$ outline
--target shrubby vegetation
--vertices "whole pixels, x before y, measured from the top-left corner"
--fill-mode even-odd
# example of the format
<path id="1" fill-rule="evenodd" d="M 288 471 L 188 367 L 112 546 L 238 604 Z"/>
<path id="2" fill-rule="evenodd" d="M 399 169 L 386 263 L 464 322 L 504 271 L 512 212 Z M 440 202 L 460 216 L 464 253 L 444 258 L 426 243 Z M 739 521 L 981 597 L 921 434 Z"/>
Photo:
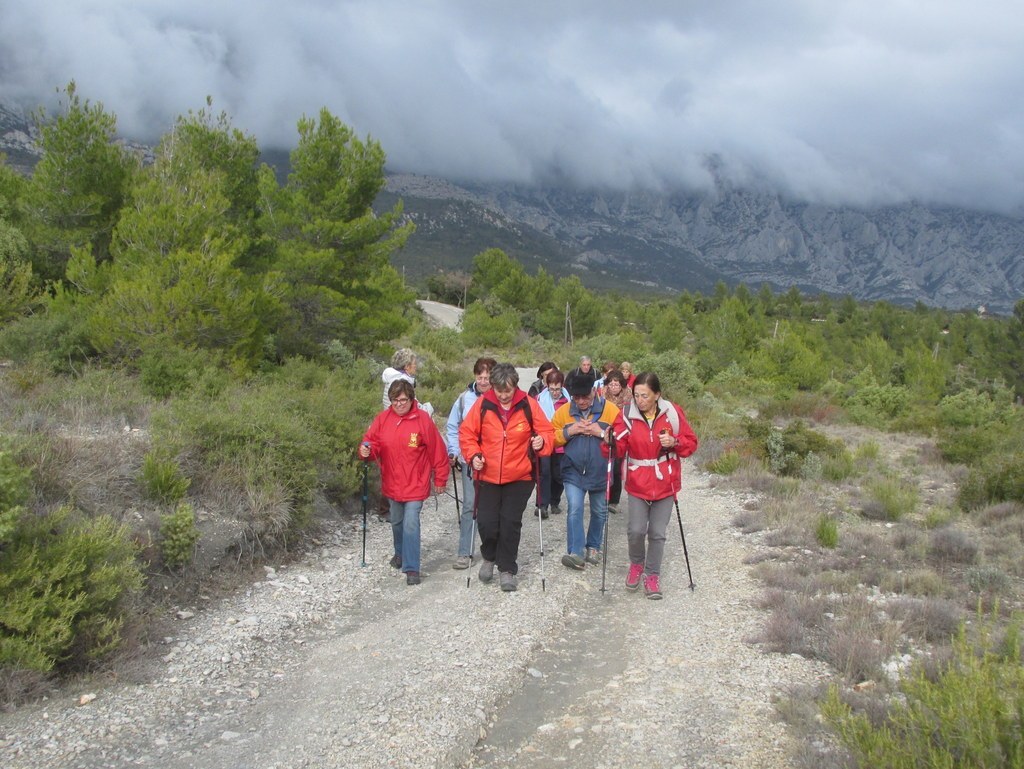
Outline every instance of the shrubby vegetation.
<path id="1" fill-rule="evenodd" d="M 207 106 L 180 118 L 146 164 L 115 141 L 115 117 L 81 98 L 71 83 L 55 120 L 39 115 L 44 158 L 32 178 L 22 179 L 0 163 L 0 355 L 10 362 L 0 373 L 0 430 L 11 439 L 0 457 L 0 590 L 11 597 L 0 620 L 0 668 L 67 671 L 89 665 L 117 646 L 144 574 L 186 580 L 204 543 L 204 510 L 232 523 L 231 553 L 253 559 L 296 542 L 322 509 L 345 508 L 360 485 L 352 448 L 380 405 L 380 373 L 396 346 L 411 346 L 423 356 L 416 395 L 443 415 L 469 380 L 472 361 L 483 353 L 530 368 L 549 358 L 568 368 L 583 354 L 658 372 L 667 396 L 684 404 L 703 445 L 695 460 L 725 482 L 754 490 L 764 503 L 737 515 L 736 524 L 785 554 L 758 566 L 771 614 L 761 644 L 826 660 L 847 684 L 862 676 L 882 680 L 882 667 L 902 644 L 946 644 L 963 618 L 963 601 L 1017 600 L 1024 525 L 1024 425 L 1017 399 L 1024 395 L 1024 300 L 1011 318 L 822 296 L 718 284 L 712 294 L 594 293 L 575 275 L 530 274 L 512 254 L 485 248 L 466 273 L 440 273 L 427 280 L 431 291 L 465 306 L 461 330 L 433 329 L 423 322 L 391 257 L 413 233 L 399 206 L 375 213 L 372 206 L 384 184 L 384 152 L 326 111 L 300 121 L 287 175 L 262 164 L 256 140 Z M 931 445 L 901 458 L 879 445 L 878 430 L 905 430 Z M 921 466 L 943 464 L 952 480 L 933 489 L 920 481 Z M 837 729 L 861 723 L 832 705 Z M 973 692 L 985 675 L 956 684 Z"/>

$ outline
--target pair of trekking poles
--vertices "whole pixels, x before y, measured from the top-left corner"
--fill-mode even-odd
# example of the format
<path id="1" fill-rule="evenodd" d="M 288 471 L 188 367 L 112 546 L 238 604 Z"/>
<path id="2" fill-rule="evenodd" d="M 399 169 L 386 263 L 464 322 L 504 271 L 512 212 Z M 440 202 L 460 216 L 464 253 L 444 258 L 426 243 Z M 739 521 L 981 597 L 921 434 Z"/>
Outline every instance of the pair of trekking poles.
<path id="1" fill-rule="evenodd" d="M 609 444 L 609 453 L 607 466 L 606 497 L 610 504 L 617 444 L 614 434 L 611 434 Z M 690 589 L 694 591 L 696 586 L 693 580 L 678 500 L 678 496 L 674 495 L 674 502 L 684 553 L 684 557 L 687 569 Z M 603 538 L 604 547 L 602 557 L 603 562 L 602 569 L 602 580 L 601 593 L 604 594 L 606 590 L 606 577 L 608 550 L 608 532 L 610 513 L 606 513 Z"/>

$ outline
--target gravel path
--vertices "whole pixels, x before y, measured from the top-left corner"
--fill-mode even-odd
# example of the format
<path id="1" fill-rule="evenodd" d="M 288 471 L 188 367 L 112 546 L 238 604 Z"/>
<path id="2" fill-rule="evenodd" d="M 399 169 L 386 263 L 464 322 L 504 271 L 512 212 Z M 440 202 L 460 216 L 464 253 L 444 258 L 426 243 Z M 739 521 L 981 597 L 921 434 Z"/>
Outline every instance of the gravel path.
<path id="1" fill-rule="evenodd" d="M 360 565 L 361 520 L 339 522 L 328 544 L 225 599 L 182 606 L 160 655 L 135 682 L 103 681 L 0 716 L 0 764 L 7 768 L 156 766 L 172 768 L 297 767 L 624 767 L 786 767 L 790 743 L 772 711 L 771 698 L 792 683 L 806 683 L 826 674 L 824 669 L 800 658 L 764 654 L 744 641 L 757 631 L 763 616 L 752 606 L 759 590 L 741 560 L 756 546 L 728 525 L 744 496 L 708 487 L 708 477 L 689 468 L 681 503 L 697 591 L 689 591 L 679 537 L 670 537 L 663 577 L 665 599 L 658 603 L 625 591 L 625 514 L 612 516 L 607 591 L 602 596 L 600 567 L 574 573 L 559 564 L 564 547 L 564 517 L 554 516 L 545 523 L 545 591 L 541 585 L 538 527 L 528 512 L 521 551 L 519 592 L 505 594 L 451 568 L 457 536 L 454 502 L 449 496 L 426 504 L 423 519 L 424 584 L 410 588 L 390 566 L 390 526 L 370 518 L 366 567 Z"/>

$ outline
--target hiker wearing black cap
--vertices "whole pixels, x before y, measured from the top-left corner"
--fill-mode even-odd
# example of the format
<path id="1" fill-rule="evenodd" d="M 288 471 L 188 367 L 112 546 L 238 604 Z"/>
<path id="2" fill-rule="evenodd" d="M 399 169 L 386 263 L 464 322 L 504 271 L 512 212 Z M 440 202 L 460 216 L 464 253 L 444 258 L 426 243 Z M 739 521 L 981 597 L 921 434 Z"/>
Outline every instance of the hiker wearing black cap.
<path id="1" fill-rule="evenodd" d="M 567 530 L 567 552 L 561 562 L 568 567 L 581 570 L 587 562 L 596 564 L 603 544 L 603 535 L 608 512 L 607 501 L 608 434 L 620 412 L 617 407 L 595 393 L 592 378 L 576 374 L 567 379 L 566 386 L 571 400 L 556 411 L 552 421 L 556 445 L 565 446 L 562 462 L 562 476 L 568 507 L 566 520 Z M 590 519 L 584 535 L 583 519 L 584 499 L 589 493 Z"/>

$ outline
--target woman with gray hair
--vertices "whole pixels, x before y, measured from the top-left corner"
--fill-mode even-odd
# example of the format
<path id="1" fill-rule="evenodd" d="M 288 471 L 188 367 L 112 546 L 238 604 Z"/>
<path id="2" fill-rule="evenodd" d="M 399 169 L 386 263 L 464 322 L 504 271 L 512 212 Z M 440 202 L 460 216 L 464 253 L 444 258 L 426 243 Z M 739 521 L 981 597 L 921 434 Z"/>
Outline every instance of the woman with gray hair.
<path id="1" fill-rule="evenodd" d="M 501 591 L 516 591 L 517 560 L 524 511 L 537 481 L 533 456 L 550 456 L 554 441 L 551 423 L 537 403 L 518 387 L 519 377 L 515 367 L 506 362 L 492 367 L 490 374 L 491 388 L 476 400 L 459 427 L 459 441 L 462 454 L 470 461 L 473 473 L 479 484 L 476 500 L 482 564 L 478 579 L 490 583 L 497 565 Z"/>
<path id="2" fill-rule="evenodd" d="M 383 408 L 388 408 L 391 404 L 388 391 L 391 384 L 400 379 L 407 381 L 415 387 L 416 381 L 415 376 L 418 366 L 418 360 L 416 355 L 410 348 L 401 348 L 393 354 L 390 366 L 384 369 L 381 376 L 384 385 L 383 394 Z"/>

